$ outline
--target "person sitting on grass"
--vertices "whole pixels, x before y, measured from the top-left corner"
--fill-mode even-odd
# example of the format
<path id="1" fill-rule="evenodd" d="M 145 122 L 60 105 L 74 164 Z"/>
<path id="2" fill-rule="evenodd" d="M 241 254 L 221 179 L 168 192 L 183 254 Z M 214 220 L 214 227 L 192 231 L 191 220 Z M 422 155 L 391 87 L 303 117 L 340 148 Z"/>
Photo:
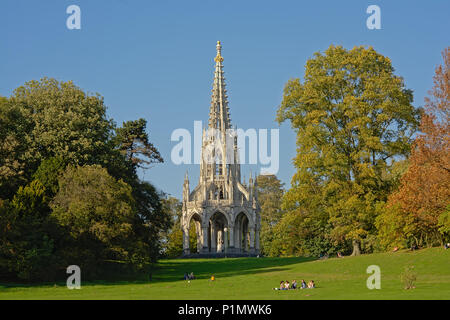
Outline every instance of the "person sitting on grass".
<path id="1" fill-rule="evenodd" d="M 310 289 L 315 288 L 315 284 L 313 280 L 311 280 L 308 284 L 308 288 Z"/>
<path id="2" fill-rule="evenodd" d="M 210 279 L 210 281 L 215 281 L 215 277 L 213 274 Z"/>
<path id="3" fill-rule="evenodd" d="M 284 290 L 285 286 L 284 281 L 281 281 L 280 284 L 279 290 Z"/>
<path id="4" fill-rule="evenodd" d="M 291 287 L 291 289 L 296 289 L 297 287 L 297 285 L 296 280 L 293 280 Z"/>
<path id="5" fill-rule="evenodd" d="M 189 280 L 189 277 L 187 271 L 184 275 L 184 280 Z"/>
<path id="6" fill-rule="evenodd" d="M 285 281 L 285 288 L 283 289 L 288 290 L 289 290 L 290 286 L 289 281 Z"/>
<path id="7" fill-rule="evenodd" d="M 283 281 L 280 282 L 280 287 L 278 288 L 276 287 L 272 289 L 274 290 L 281 290 L 282 288 L 283 287 L 284 287 Z"/>
<path id="8" fill-rule="evenodd" d="M 307 287 L 306 283 L 302 278 L 301 285 L 301 289 L 306 289 Z"/>
<path id="9" fill-rule="evenodd" d="M 193 273 L 192 271 L 189 276 L 190 281 L 191 280 L 194 280 L 195 278 L 194 274 Z"/>

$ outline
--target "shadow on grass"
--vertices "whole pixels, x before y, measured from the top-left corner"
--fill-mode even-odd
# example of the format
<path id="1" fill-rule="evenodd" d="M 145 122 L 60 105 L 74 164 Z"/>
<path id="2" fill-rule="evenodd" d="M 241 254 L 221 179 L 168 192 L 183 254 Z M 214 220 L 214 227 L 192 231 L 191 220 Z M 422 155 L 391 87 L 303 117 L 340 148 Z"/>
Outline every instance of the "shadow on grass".
<path id="1" fill-rule="evenodd" d="M 218 278 L 237 276 L 261 273 L 278 272 L 288 270 L 285 266 L 316 260 L 313 258 L 293 257 L 291 258 L 236 258 L 214 259 L 189 259 L 163 260 L 157 266 L 152 277 L 154 282 L 166 282 L 182 280 L 185 273 L 194 273 L 196 279 L 208 279 L 213 275 Z"/>
<path id="2" fill-rule="evenodd" d="M 237 276 L 252 275 L 265 273 L 278 272 L 289 270 L 288 266 L 291 265 L 316 260 L 315 258 L 297 257 L 290 257 L 288 258 L 244 258 L 202 259 L 185 259 L 161 260 L 153 268 L 151 282 L 148 275 L 137 275 L 135 279 L 119 280 L 105 280 L 87 281 L 82 283 L 83 286 L 108 285 L 148 284 L 150 283 L 171 282 L 183 280 L 184 274 L 193 272 L 197 280 L 208 279 L 213 275 L 217 278 L 223 278 Z M 0 283 L 0 290 L 12 288 L 26 288 L 48 286 L 48 287 L 57 286 L 66 286 L 65 282 L 57 281 L 59 282 L 45 283 L 19 284 L 17 283 Z"/>

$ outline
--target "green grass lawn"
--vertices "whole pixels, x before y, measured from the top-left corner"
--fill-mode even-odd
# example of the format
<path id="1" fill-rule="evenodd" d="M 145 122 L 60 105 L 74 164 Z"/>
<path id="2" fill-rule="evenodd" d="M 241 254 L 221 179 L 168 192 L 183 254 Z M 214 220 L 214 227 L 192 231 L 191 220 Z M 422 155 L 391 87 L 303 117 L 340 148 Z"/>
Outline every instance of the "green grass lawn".
<path id="1" fill-rule="evenodd" d="M 450 299 L 450 251 L 442 248 L 431 248 L 413 252 L 407 251 L 366 255 L 356 257 L 332 258 L 325 260 L 314 260 L 306 258 L 236 258 L 214 259 L 180 259 L 160 261 L 151 282 L 96 282 L 82 283 L 81 290 L 68 290 L 64 283 L 46 285 L 24 286 L 0 285 L 0 299 L 225 299 L 380 299 Z M 294 278 L 298 283 L 302 279 L 315 281 L 317 289 L 274 291 L 273 287 L 278 287 L 281 280 L 292 281 Z M 367 275 L 366 268 L 370 265 L 378 265 L 381 269 L 381 290 L 369 290 L 366 286 Z M 413 266 L 417 276 L 416 289 L 404 290 L 400 278 L 405 266 Z M 184 273 L 193 271 L 197 279 L 189 282 L 182 280 Z M 215 282 L 208 281 L 212 273 L 217 277 Z"/>

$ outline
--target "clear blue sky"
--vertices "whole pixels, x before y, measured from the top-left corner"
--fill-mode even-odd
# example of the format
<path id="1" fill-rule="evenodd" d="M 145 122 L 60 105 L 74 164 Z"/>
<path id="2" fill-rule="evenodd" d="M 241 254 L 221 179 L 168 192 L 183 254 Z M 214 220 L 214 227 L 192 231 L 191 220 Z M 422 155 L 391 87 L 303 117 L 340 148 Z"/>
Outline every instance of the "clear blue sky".
<path id="1" fill-rule="evenodd" d="M 449 43 L 450 19 L 450 0 L 420 1 L 365 1 L 361 0 L 345 1 L 244 1 L 206 1 L 58 0 L 2 0 L 0 4 L 0 95 L 9 96 L 15 88 L 30 80 L 46 76 L 65 81 L 70 80 L 86 91 L 99 93 L 104 96 L 109 115 L 118 123 L 143 117 L 148 120 L 151 139 L 161 152 L 167 163 L 156 165 L 145 173 L 145 178 L 164 191 L 177 197 L 181 196 L 184 173 L 189 168 L 192 186 L 197 184 L 199 165 L 173 165 L 170 159 L 170 152 L 175 143 L 170 141 L 171 132 L 178 127 L 192 130 L 194 120 L 207 121 L 212 81 L 216 41 L 221 39 L 228 88 L 232 123 L 241 128 L 279 128 L 274 117 L 282 98 L 282 89 L 288 79 L 303 76 L 305 62 L 315 51 L 323 51 L 331 44 L 352 48 L 356 45 L 372 45 L 378 52 L 391 58 L 397 74 L 405 78 L 406 86 L 414 91 L 414 106 L 421 106 L 427 91 L 431 88 L 434 69 L 442 61 L 441 52 Z M 280 127 L 280 169 L 278 175 L 288 187 L 294 171 L 292 160 L 295 154 L 295 135 L 288 122 Z M 81 7 L 81 30 L 68 30 L 66 26 L 66 9 L 71 3 Z M 371 3 L 381 7 L 381 30 L 370 30 L 366 28 L 367 8 Z"/>

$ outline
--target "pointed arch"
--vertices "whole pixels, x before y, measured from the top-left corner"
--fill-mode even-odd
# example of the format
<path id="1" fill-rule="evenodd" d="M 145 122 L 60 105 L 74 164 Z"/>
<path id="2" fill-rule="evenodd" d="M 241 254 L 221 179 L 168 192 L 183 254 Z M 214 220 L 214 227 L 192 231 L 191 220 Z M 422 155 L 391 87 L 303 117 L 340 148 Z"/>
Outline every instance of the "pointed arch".
<path id="1" fill-rule="evenodd" d="M 226 211 L 221 209 L 222 208 L 215 208 L 209 212 L 205 217 L 204 223 L 205 227 L 209 221 L 214 214 L 219 213 L 223 214 L 224 217 L 225 215 L 226 221 L 228 226 L 231 226 L 233 222 L 230 216 Z"/>
<path id="2" fill-rule="evenodd" d="M 239 212 L 235 215 L 233 223 L 235 225 L 240 214 L 244 214 L 247 218 L 249 222 L 249 225 L 254 225 L 254 220 L 251 214 L 244 208 L 240 208 L 237 212 Z"/>

